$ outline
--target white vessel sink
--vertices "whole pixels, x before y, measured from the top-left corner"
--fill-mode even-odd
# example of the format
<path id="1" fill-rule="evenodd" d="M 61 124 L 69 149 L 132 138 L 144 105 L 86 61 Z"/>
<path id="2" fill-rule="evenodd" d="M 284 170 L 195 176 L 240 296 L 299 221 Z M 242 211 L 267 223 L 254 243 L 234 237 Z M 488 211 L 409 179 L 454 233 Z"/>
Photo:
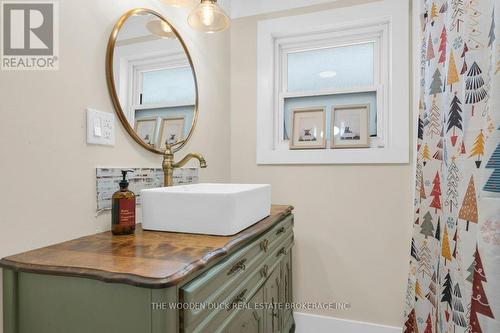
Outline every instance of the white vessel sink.
<path id="1" fill-rule="evenodd" d="M 178 232 L 215 235 L 233 235 L 252 225 L 270 215 L 271 199 L 271 186 L 262 184 L 194 184 L 189 185 L 141 190 L 142 203 L 143 229 L 148 230 Z"/>

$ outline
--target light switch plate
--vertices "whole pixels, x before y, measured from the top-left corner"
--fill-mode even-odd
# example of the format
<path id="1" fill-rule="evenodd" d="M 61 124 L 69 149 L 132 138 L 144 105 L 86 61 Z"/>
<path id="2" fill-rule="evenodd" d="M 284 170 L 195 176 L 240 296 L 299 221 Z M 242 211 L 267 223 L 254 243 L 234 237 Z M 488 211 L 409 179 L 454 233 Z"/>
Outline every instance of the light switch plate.
<path id="1" fill-rule="evenodd" d="M 87 144 L 108 145 L 113 146 L 115 142 L 115 117 L 114 113 L 98 111 L 87 107 Z"/>

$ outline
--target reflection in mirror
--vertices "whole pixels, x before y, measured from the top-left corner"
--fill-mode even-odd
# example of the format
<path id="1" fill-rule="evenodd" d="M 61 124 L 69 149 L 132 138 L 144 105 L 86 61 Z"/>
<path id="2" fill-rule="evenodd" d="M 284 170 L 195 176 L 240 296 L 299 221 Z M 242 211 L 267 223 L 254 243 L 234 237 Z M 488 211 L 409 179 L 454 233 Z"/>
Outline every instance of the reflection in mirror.
<path id="1" fill-rule="evenodd" d="M 182 41 L 170 24 L 158 16 L 147 12 L 139 12 L 127 18 L 117 35 L 113 55 L 112 67 L 117 98 L 126 121 L 148 149 L 158 152 L 164 151 L 167 144 L 176 144 L 188 138 L 195 123 L 197 95 L 196 82 L 190 59 L 185 50 Z"/>

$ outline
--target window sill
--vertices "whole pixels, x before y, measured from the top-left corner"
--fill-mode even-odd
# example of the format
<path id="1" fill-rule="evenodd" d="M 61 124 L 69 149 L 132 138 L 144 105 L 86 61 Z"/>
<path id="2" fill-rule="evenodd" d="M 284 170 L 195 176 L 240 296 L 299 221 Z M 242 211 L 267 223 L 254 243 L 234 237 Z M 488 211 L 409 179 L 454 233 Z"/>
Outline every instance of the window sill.
<path id="1" fill-rule="evenodd" d="M 329 149 L 307 150 L 289 150 L 285 151 L 275 150 L 257 150 L 257 164 L 262 165 L 298 164 L 307 165 L 349 164 L 409 164 L 409 148 L 358 148 L 356 149 Z"/>

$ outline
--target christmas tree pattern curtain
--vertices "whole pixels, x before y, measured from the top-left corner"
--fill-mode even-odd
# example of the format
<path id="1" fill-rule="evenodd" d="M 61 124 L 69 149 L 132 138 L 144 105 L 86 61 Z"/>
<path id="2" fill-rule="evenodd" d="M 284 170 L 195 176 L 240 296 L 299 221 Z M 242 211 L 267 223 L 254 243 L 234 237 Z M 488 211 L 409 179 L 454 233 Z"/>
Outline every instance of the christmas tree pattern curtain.
<path id="1" fill-rule="evenodd" d="M 483 332 L 500 333 L 500 92 L 500 51 L 499 38 L 500 0 L 421 0 L 421 51 L 420 56 L 421 96 L 419 108 L 414 231 L 411 245 L 410 268 L 403 332 L 442 333 Z"/>

